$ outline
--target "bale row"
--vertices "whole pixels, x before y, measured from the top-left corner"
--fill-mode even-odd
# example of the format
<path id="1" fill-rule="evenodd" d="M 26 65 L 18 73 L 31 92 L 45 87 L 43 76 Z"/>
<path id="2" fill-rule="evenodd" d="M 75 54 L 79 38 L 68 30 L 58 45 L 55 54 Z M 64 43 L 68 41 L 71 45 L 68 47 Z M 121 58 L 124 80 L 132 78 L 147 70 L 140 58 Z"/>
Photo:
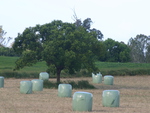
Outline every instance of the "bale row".
<path id="1" fill-rule="evenodd" d="M 72 107 L 73 111 L 92 111 L 93 98 L 93 94 L 88 92 L 84 92 L 78 91 L 73 94 L 73 96 L 72 95 L 72 86 L 69 84 L 59 84 L 58 87 L 58 96 L 61 97 L 72 97 Z M 49 80 L 49 74 L 45 72 L 41 72 L 39 75 L 39 79 L 34 79 L 30 81 L 21 81 L 20 84 L 20 93 L 25 94 L 30 94 L 34 91 L 43 91 L 43 81 L 45 80 Z M 117 90 L 104 90 L 102 94 L 102 103 L 104 107 L 119 107 L 120 96 L 120 92 Z M 102 74 L 100 73 L 96 74 L 96 75 L 92 73 L 93 82 L 96 83 L 102 83 Z M 109 85 L 113 85 L 113 83 L 114 77 L 110 75 L 106 75 L 108 76 L 104 76 L 104 84 Z M 4 87 L 4 77 L 0 76 L 0 87 Z"/>

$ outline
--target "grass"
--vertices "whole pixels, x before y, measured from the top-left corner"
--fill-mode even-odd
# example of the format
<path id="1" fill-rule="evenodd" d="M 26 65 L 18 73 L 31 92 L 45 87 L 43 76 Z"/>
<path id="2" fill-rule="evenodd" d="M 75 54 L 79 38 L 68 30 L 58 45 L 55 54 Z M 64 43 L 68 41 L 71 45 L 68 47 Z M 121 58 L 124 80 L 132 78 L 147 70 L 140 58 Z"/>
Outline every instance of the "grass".
<path id="1" fill-rule="evenodd" d="M 18 78 L 25 78 L 27 77 L 36 78 L 38 77 L 40 72 L 45 72 L 47 68 L 46 63 L 44 62 L 39 62 L 30 67 L 25 67 L 22 69 L 15 71 L 13 71 L 13 70 L 15 66 L 15 61 L 19 58 L 17 57 L 12 57 L 0 56 L 0 74 L 6 77 L 7 78 L 11 77 Z"/>
<path id="2" fill-rule="evenodd" d="M 134 70 L 137 69 L 149 69 L 150 67 L 150 63 L 123 63 L 109 62 L 96 62 L 96 66 L 100 68 L 98 69 L 105 70 L 115 70 L 130 69 Z"/>
<path id="3" fill-rule="evenodd" d="M 110 113 L 108 112 L 115 113 L 149 113 L 150 109 L 149 104 L 150 106 L 150 85 L 149 87 L 150 76 L 116 76 L 114 79 L 114 85 L 104 85 L 103 83 L 97 84 L 92 83 L 92 81 L 91 77 L 75 78 L 63 78 L 60 80 L 65 81 L 74 81 L 85 80 L 94 85 L 97 89 L 73 89 L 72 92 L 72 96 L 76 91 L 80 91 L 89 92 L 93 94 L 92 109 L 91 113 Z M 19 90 L 20 82 L 20 81 L 27 80 L 33 80 L 31 79 L 16 79 L 8 78 L 10 79 L 5 79 L 5 81 L 4 88 L 0 88 L 0 107 L 1 105 L 0 113 L 82 113 L 80 112 L 76 112 L 72 110 L 72 99 L 74 98 L 66 98 L 58 97 L 57 95 L 59 90 L 55 89 L 49 89 L 45 88 L 41 91 L 34 92 L 31 94 L 21 94 Z M 102 92 L 105 90 L 111 90 L 111 89 L 120 91 L 120 107 L 114 108 L 107 107 L 103 107 L 102 102 Z M 48 80 L 52 82 L 56 79 L 52 78 Z M 88 113 L 86 112 L 81 112 L 84 113 Z"/>
<path id="4" fill-rule="evenodd" d="M 150 75 L 150 63 L 121 63 L 117 62 L 119 63 L 113 62 L 97 62 L 95 63 L 98 68 L 101 70 L 99 71 L 105 75 L 110 74 L 115 76 L 116 75 Z"/>
<path id="5" fill-rule="evenodd" d="M 103 76 L 104 75 L 110 75 L 117 76 L 124 75 L 122 76 L 129 75 L 150 75 L 150 63 L 123 63 L 105 62 L 96 62 L 95 64 L 99 69 Z M 39 62 L 35 64 L 31 67 L 26 67 L 22 69 L 18 70 L 14 72 L 13 69 L 15 65 L 15 61 L 16 61 L 18 57 L 12 57 L 0 56 L 0 75 L 1 75 L 7 78 L 11 77 L 18 78 L 36 78 L 38 77 L 40 72 L 43 72 L 47 70 L 47 67 L 45 62 Z M 81 77 L 83 76 L 90 77 L 91 75 L 92 74 L 87 72 L 89 71 L 85 70 L 80 70 L 82 71 L 75 73 L 77 74 L 71 75 L 69 74 L 63 71 L 62 70 L 61 77 Z M 50 77 L 56 77 L 56 75 L 54 75 L 50 74 Z"/>
<path id="6" fill-rule="evenodd" d="M 13 71 L 13 70 L 15 66 L 15 61 L 19 58 L 17 57 L 12 57 L 0 56 L 0 70 L 1 68 L 0 72 L 5 71 Z M 35 64 L 31 67 L 26 67 L 22 69 L 21 69 L 17 72 L 37 72 L 46 71 L 47 67 L 45 62 L 37 62 L 39 63 Z"/>

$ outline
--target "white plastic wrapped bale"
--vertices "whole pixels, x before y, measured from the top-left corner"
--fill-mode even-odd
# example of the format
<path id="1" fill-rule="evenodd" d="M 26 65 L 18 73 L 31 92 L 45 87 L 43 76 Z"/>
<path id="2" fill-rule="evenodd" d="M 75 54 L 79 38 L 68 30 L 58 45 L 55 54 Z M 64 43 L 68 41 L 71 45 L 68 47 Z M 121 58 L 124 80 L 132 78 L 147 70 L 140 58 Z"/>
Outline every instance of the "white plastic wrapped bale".
<path id="1" fill-rule="evenodd" d="M 92 79 L 93 83 L 102 83 L 102 74 L 100 72 L 96 74 L 92 73 Z"/>
<path id="2" fill-rule="evenodd" d="M 20 93 L 27 94 L 31 94 L 32 92 L 32 82 L 30 81 L 21 81 L 20 84 Z"/>
<path id="3" fill-rule="evenodd" d="M 102 96 L 102 103 L 104 107 L 119 107 L 120 101 L 120 92 L 117 90 L 104 90 Z"/>
<path id="4" fill-rule="evenodd" d="M 32 91 L 43 91 L 43 80 L 37 79 L 35 79 L 31 81 L 32 83 Z"/>
<path id="5" fill-rule="evenodd" d="M 69 84 L 59 84 L 58 89 L 58 96 L 61 97 L 72 97 L 72 86 Z"/>
<path id="6" fill-rule="evenodd" d="M 104 84 L 107 85 L 113 85 L 114 81 L 114 77 L 111 75 L 105 75 L 104 78 Z"/>
<path id="7" fill-rule="evenodd" d="M 3 88 L 4 86 L 4 77 L 2 76 L 0 76 L 0 88 Z"/>
<path id="8" fill-rule="evenodd" d="M 39 75 L 39 79 L 44 80 L 49 80 L 49 74 L 46 72 L 41 72 Z"/>
<path id="9" fill-rule="evenodd" d="M 92 107 L 93 97 L 92 93 L 86 92 L 76 92 L 73 94 L 73 98 L 72 107 L 73 111 L 92 111 Z"/>

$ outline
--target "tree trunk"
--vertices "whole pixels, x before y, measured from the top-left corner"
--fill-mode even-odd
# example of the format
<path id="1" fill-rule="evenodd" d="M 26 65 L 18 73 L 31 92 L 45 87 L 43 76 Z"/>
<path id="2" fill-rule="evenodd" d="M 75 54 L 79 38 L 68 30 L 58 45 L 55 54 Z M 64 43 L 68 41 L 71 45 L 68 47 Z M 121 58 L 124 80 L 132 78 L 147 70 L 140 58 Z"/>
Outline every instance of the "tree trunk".
<path id="1" fill-rule="evenodd" d="M 60 77 L 61 69 L 57 69 L 57 83 L 61 82 L 60 81 Z"/>

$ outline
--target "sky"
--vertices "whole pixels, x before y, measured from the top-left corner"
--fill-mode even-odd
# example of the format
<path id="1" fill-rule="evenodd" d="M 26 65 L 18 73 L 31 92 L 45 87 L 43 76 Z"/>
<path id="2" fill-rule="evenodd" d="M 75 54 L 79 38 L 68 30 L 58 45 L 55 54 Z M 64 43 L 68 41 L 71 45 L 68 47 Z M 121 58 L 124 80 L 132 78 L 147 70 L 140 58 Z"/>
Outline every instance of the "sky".
<path id="1" fill-rule="evenodd" d="M 108 38 L 121 42 L 122 41 L 126 43 L 126 45 L 128 41 L 131 37 L 133 38 L 137 36 L 135 35 L 142 34 L 149 36 L 150 34 L 150 28 L 149 30 L 150 22 L 150 17 L 149 13 L 150 9 L 150 0 L 0 0 L 0 24 L 7 33 L 4 37 L 17 37 L 18 33 L 22 33 L 25 29 L 25 28 L 37 26 L 35 25 L 39 24 L 41 25 L 52 22 L 54 20 L 61 20 L 64 22 L 74 23 L 73 14 L 74 16 L 74 11 L 79 19 L 83 20 L 87 18 L 91 18 L 93 22 L 91 28 L 95 28 L 99 30 L 103 33 L 105 41 Z"/>

